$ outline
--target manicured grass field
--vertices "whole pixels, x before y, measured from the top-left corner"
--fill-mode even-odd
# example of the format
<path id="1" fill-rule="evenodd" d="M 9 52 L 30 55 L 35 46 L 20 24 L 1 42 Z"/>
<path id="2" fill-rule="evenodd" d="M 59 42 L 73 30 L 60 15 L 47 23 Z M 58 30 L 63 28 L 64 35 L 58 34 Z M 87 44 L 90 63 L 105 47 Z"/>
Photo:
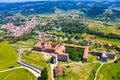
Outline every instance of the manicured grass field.
<path id="1" fill-rule="evenodd" d="M 19 68 L 21 69 L 17 69 L 5 72 L 1 73 L 0 74 L 0 80 L 36 80 L 36 78 L 32 73 L 25 69 Z"/>
<path id="2" fill-rule="evenodd" d="M 47 64 L 47 62 L 43 61 L 43 54 L 39 52 L 32 52 L 31 54 L 27 55 L 27 53 L 23 53 L 22 56 L 23 61 L 25 61 L 31 64 L 32 65 L 33 65 L 40 68 L 40 69 L 44 68 Z"/>
<path id="3" fill-rule="evenodd" d="M 0 42 L 0 70 L 2 70 L 6 69 L 10 66 L 17 66 L 18 64 L 16 62 L 17 54 L 16 50 L 12 47 L 11 46 L 8 41 L 4 41 Z"/>
<path id="4" fill-rule="evenodd" d="M 99 56 L 95 56 L 91 54 L 89 54 L 88 57 L 87 62 L 89 63 L 90 62 L 97 61 L 97 57 Z"/>
<path id="5" fill-rule="evenodd" d="M 90 75 L 91 75 L 91 73 L 93 70 L 98 68 L 100 64 L 98 63 L 92 63 L 90 64 L 85 64 L 81 65 L 77 64 L 66 66 L 63 67 L 64 72 L 65 72 L 62 77 L 56 77 L 55 80 L 88 80 Z"/>
<path id="6" fill-rule="evenodd" d="M 104 64 L 102 68 L 101 67 L 99 74 L 98 72 L 97 80 L 120 80 L 120 79 L 114 79 L 111 77 L 115 76 L 119 71 L 120 73 L 120 61 L 119 59 L 118 63 L 116 63 Z"/>

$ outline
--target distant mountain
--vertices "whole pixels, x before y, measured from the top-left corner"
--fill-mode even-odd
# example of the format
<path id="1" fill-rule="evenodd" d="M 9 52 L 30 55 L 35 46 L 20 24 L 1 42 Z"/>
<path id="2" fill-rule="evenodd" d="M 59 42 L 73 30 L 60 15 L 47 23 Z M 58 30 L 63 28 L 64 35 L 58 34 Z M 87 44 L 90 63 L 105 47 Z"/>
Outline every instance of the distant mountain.
<path id="1" fill-rule="evenodd" d="M 109 19 L 111 20 L 112 18 L 112 20 L 118 18 L 120 18 L 120 1 L 116 0 L 108 0 L 110 1 L 102 0 L 102 1 L 105 1 L 103 2 L 98 2 L 98 0 L 97 0 L 97 3 L 96 0 L 92 1 L 91 0 L 87 1 L 80 1 L 74 0 L 74 1 L 69 0 L 65 1 L 66 0 L 62 1 L 55 0 L 53 1 L 48 1 L 32 2 L 16 3 L 0 3 L 0 18 L 2 18 L 6 16 L 13 15 L 17 13 L 21 13 L 21 14 L 26 16 L 27 15 L 34 14 L 49 13 L 53 13 L 55 12 L 55 8 L 58 8 L 64 10 L 69 10 L 76 9 L 81 11 L 87 16 L 85 17 L 94 18 Z M 116 2 L 111 2 L 114 1 Z M 100 1 L 101 1 L 101 0 L 99 0 Z"/>

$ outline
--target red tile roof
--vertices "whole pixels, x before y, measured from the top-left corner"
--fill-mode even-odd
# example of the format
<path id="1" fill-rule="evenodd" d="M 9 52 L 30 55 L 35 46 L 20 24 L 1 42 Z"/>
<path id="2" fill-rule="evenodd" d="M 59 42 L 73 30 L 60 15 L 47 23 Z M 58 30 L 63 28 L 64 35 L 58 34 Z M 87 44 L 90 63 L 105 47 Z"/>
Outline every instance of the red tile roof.
<path id="1" fill-rule="evenodd" d="M 63 71 L 62 67 L 58 65 L 57 67 L 56 65 L 55 71 L 56 75 L 62 75 Z"/>
<path id="2" fill-rule="evenodd" d="M 83 58 L 87 58 L 88 56 L 88 47 L 84 48 Z"/>

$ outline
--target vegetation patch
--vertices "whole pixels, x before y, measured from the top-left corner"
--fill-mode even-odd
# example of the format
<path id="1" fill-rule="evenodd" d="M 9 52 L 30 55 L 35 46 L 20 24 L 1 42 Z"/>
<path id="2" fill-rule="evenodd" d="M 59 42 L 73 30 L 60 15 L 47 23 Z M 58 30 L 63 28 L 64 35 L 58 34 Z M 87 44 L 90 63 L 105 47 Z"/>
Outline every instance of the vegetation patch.
<path id="1" fill-rule="evenodd" d="M 43 61 L 43 57 L 44 55 L 43 54 L 39 52 L 40 53 L 34 52 L 27 53 L 29 52 L 25 53 L 23 53 L 22 56 L 23 61 L 25 61 L 31 64 L 32 65 L 37 67 L 41 69 L 42 68 L 44 68 L 47 64 L 47 62 L 45 61 Z"/>
<path id="2" fill-rule="evenodd" d="M 114 63 L 104 64 L 102 68 L 100 70 L 97 77 L 97 80 L 119 80 L 120 78 L 118 75 L 119 75 L 120 71 L 120 60 L 115 61 Z"/>
<path id="3" fill-rule="evenodd" d="M 79 65 L 81 64 L 75 64 L 67 66 L 64 66 L 63 68 L 64 72 L 62 76 L 59 76 L 55 77 L 55 80 L 87 80 L 91 77 L 88 77 L 91 75 L 91 71 L 92 73 L 94 69 L 96 72 L 96 70 L 99 66 L 101 64 L 97 63 L 92 63 L 90 64 L 85 64 Z M 93 74 L 94 76 L 94 73 Z"/>
<path id="4" fill-rule="evenodd" d="M 66 53 L 68 53 L 71 60 L 76 61 L 80 61 L 84 50 L 85 49 L 79 48 L 67 47 L 66 49 Z"/>
<path id="5" fill-rule="evenodd" d="M 36 80 L 36 78 L 32 73 L 25 69 L 19 68 L 21 69 L 16 69 L 14 70 L 1 73 L 0 74 L 0 80 Z"/>
<path id="6" fill-rule="evenodd" d="M 0 63 L 1 67 L 0 65 L 0 70 L 2 70 L 6 69 L 10 66 L 18 66 L 18 64 L 16 62 L 17 57 L 17 53 L 15 49 L 12 47 L 11 46 L 8 41 L 4 41 L 0 42 Z"/>
<path id="7" fill-rule="evenodd" d="M 27 47 L 31 47 L 35 45 L 33 44 L 37 43 L 37 40 L 36 39 L 28 39 L 30 40 L 22 41 L 18 41 L 15 45 L 19 47 L 24 47 L 22 48 Z"/>
<path id="8" fill-rule="evenodd" d="M 52 80 L 51 76 L 52 72 L 51 71 L 51 67 L 49 63 L 43 70 L 42 69 L 41 76 L 42 80 Z"/>

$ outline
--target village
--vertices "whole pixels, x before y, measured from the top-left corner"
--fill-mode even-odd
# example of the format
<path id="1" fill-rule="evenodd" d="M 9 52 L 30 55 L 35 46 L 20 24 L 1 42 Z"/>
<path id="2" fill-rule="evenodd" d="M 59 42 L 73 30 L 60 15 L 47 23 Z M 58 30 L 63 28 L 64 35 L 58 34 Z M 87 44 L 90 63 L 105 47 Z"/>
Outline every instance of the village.
<path id="1" fill-rule="evenodd" d="M 97 68 L 93 74 L 86 74 L 91 76 L 93 76 L 89 78 L 96 80 L 99 71 L 104 64 L 112 63 L 113 62 L 117 62 L 116 54 L 117 56 L 115 49 L 120 47 L 119 46 L 115 46 L 110 43 L 103 41 L 97 42 L 97 40 L 98 36 L 90 34 L 84 33 L 83 31 L 83 35 L 81 32 L 76 33 L 77 29 L 76 28 L 70 29 L 67 30 L 68 27 L 64 29 L 62 28 L 66 27 L 66 25 L 62 24 L 62 20 L 67 22 L 64 24 L 68 24 L 67 26 L 71 26 L 69 23 L 71 23 L 75 21 L 76 22 L 72 24 L 73 26 L 77 24 L 77 25 L 81 27 L 83 25 L 81 21 L 79 23 L 78 20 L 82 18 L 84 23 L 84 17 L 82 17 L 76 14 L 70 13 L 72 14 L 58 14 L 54 17 L 46 18 L 43 16 L 41 21 L 37 21 L 39 17 L 34 16 L 29 20 L 25 21 L 24 24 L 20 24 L 19 26 L 15 26 L 13 22 L 9 22 L 1 26 L 1 29 L 7 29 L 8 31 L 7 35 L 5 35 L 5 37 L 7 36 L 8 38 L 12 36 L 14 37 L 18 37 L 26 34 L 27 33 L 32 31 L 34 34 L 29 36 L 33 37 L 23 41 L 21 37 L 20 40 L 19 40 L 11 44 L 16 50 L 18 54 L 17 56 L 17 60 L 16 62 L 21 65 L 25 68 L 29 70 L 31 72 L 40 80 L 41 77 L 47 77 L 42 73 L 46 73 L 42 71 L 48 67 L 49 67 L 47 74 L 53 80 L 58 80 L 62 78 L 66 78 L 65 75 L 69 75 L 70 72 L 77 73 L 71 68 L 75 69 L 78 68 L 78 74 L 81 69 L 86 70 L 86 66 L 87 64 L 87 68 L 91 66 L 90 70 L 87 72 L 91 73 L 93 68 L 97 66 Z M 8 16 L 7 19 L 11 19 L 15 20 L 15 17 L 11 16 Z M 73 30 L 74 32 L 69 33 L 70 30 Z M 75 76 L 72 74 L 70 74 L 70 76 Z M 71 70 L 68 73 L 67 70 Z M 83 76 L 85 78 L 86 78 L 84 74 Z M 57 23 L 61 23 L 61 25 L 59 24 Z M 80 31 L 82 31 L 81 28 Z M 95 74 L 94 75 L 94 76 L 91 75 Z M 113 49 L 110 48 L 115 48 Z"/>
<path id="2" fill-rule="evenodd" d="M 97 59 L 96 60 L 101 63 L 103 63 L 101 64 L 114 60 L 112 61 L 116 60 L 116 55 L 114 51 L 109 52 L 103 51 L 98 51 L 95 49 L 94 48 L 91 52 L 89 49 L 89 46 L 82 46 L 73 44 L 59 43 L 53 42 L 49 40 L 52 38 L 53 38 L 57 40 L 59 40 L 57 36 L 43 32 L 38 32 L 37 30 L 36 35 L 37 40 L 38 38 L 38 42 L 32 47 L 34 48 L 23 48 L 23 51 L 27 52 L 32 51 L 36 51 L 41 53 L 44 54 L 43 59 L 42 57 L 43 61 L 47 61 L 50 57 L 51 71 L 50 69 L 52 79 L 54 80 L 55 76 L 62 76 L 64 74 L 64 70 L 60 64 L 59 65 L 59 60 L 60 62 L 64 62 L 63 66 L 64 65 L 67 65 L 76 63 L 77 65 L 77 63 L 80 64 L 78 63 L 83 64 L 87 64 L 87 59 L 88 61 L 89 57 L 90 54 L 94 56 L 97 56 Z M 79 52 L 82 53 L 82 56 L 79 56 L 80 60 L 79 58 L 79 61 L 73 61 L 70 63 L 68 63 L 70 58 L 69 55 L 69 53 L 66 53 L 66 48 L 72 48 L 79 49 L 83 49 L 83 52 Z M 90 41 L 94 41 L 94 40 L 93 36 L 92 39 L 90 36 L 90 39 L 88 39 L 88 38 L 84 40 L 84 41 L 88 40 L 88 41 L 92 40 Z M 110 59 L 112 60 L 107 60 Z"/>

